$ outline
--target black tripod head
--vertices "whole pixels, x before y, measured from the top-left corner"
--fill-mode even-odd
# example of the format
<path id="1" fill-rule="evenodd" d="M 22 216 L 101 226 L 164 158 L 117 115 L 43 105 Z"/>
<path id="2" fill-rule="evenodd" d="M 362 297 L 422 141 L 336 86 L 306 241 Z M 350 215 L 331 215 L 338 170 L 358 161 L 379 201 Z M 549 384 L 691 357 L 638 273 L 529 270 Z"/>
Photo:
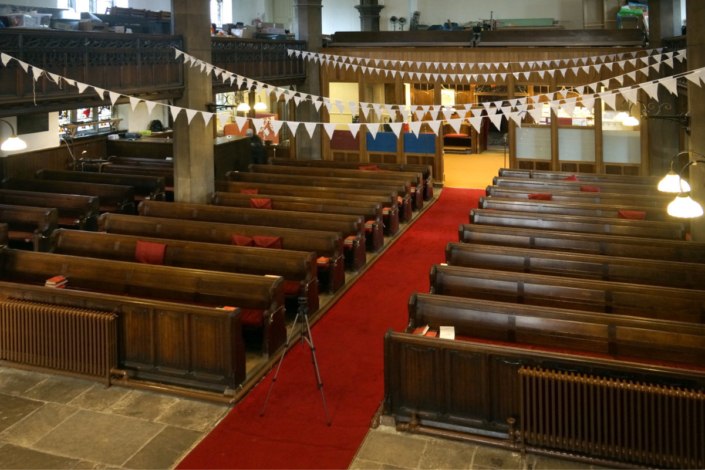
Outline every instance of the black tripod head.
<path id="1" fill-rule="evenodd" d="M 298 313 L 302 315 L 306 315 L 306 317 L 309 313 L 308 303 L 308 299 L 305 297 L 299 297 L 298 300 Z"/>

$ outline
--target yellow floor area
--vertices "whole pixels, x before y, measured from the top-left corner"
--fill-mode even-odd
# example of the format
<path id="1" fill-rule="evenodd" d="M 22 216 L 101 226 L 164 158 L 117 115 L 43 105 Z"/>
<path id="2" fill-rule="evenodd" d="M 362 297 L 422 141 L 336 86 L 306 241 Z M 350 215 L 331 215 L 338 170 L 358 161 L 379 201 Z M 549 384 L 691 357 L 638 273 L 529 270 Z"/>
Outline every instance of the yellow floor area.
<path id="1" fill-rule="evenodd" d="M 497 176 L 500 168 L 506 167 L 503 150 L 488 150 L 481 154 L 462 155 L 454 154 L 444 154 L 444 168 L 445 178 L 444 187 L 457 188 L 483 189 L 492 184 L 493 177 Z"/>

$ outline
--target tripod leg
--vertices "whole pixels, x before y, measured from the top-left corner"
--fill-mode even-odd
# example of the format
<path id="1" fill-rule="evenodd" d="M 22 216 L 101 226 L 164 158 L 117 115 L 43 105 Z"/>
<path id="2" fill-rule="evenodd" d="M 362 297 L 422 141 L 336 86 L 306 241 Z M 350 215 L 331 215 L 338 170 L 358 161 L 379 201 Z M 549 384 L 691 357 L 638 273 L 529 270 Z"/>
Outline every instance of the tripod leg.
<path id="1" fill-rule="evenodd" d="M 318 387 L 321 392 L 327 424 L 329 426 L 331 425 L 331 421 L 329 416 L 321 378 L 317 360 L 315 352 L 315 348 L 312 337 L 311 330 L 307 315 L 304 315 L 305 328 L 306 328 L 305 334 L 307 335 L 307 339 L 311 351 Z"/>
<path id="2" fill-rule="evenodd" d="M 295 333 L 295 329 L 297 324 L 299 320 L 300 315 L 301 314 L 297 313 L 292 329 L 286 341 L 285 346 L 284 352 L 280 358 L 278 365 L 265 401 L 260 415 L 261 417 L 264 416 L 265 409 L 275 383 L 285 355 L 288 349 L 290 342 L 292 338 Z"/>

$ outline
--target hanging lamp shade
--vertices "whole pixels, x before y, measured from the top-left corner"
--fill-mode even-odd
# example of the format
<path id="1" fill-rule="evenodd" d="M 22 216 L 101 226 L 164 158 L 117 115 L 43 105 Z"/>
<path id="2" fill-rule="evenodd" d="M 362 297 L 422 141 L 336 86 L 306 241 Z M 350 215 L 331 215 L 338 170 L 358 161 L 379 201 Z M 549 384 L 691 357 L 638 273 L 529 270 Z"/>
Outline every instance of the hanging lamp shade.
<path id="1" fill-rule="evenodd" d="M 703 208 L 699 203 L 695 201 L 686 193 L 682 193 L 672 202 L 668 205 L 668 214 L 674 217 L 683 218 L 695 218 L 703 215 Z"/>

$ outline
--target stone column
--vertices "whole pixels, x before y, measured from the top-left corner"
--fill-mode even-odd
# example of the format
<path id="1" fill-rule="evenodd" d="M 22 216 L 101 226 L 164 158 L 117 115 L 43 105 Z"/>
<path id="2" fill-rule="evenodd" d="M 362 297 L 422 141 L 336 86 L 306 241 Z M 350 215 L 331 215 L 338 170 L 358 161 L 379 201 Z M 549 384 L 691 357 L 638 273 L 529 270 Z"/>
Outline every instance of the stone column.
<path id="1" fill-rule="evenodd" d="M 689 70 L 705 67 L 705 50 L 702 46 L 705 41 L 705 2 L 701 0 L 687 0 L 687 40 L 688 66 Z M 691 118 L 691 132 L 689 149 L 705 155 L 705 132 L 701 132 L 705 125 L 705 89 L 688 82 L 688 105 Z M 690 168 L 690 181 L 692 188 L 691 197 L 702 205 L 705 205 L 705 164 L 699 164 Z M 705 243 L 705 216 L 693 220 L 691 224 L 691 232 L 695 242 Z M 703 158 L 691 155 L 691 159 Z"/>
<path id="2" fill-rule="evenodd" d="M 361 27 L 361 31 L 380 31 L 380 12 L 384 7 L 384 5 L 379 5 L 377 0 L 360 0 L 360 4 L 354 7 L 360 12 Z"/>
<path id="3" fill-rule="evenodd" d="M 174 123 L 174 166 L 175 202 L 206 204 L 214 188 L 214 117 L 206 127 L 201 116 L 197 114 L 189 126 L 186 114 L 183 110 Z M 201 60 L 211 63 L 210 10 L 210 0 L 172 0 L 172 17 L 174 34 L 183 36 L 185 52 Z M 206 104 L 213 101 L 212 85 L 211 78 L 200 71 L 200 67 L 184 67 L 184 92 L 182 98 L 175 100 L 175 106 L 192 109 L 206 111 Z"/>
<path id="4" fill-rule="evenodd" d="M 307 51 L 318 52 L 322 47 L 322 0 L 294 0 L 296 37 L 297 40 L 307 41 Z M 313 140 L 301 125 L 296 134 L 297 158 L 302 159 L 322 159 L 321 133 L 324 131 L 319 127 L 314 134 Z M 306 82 L 297 88 L 300 92 L 321 96 L 320 73 L 320 65 L 313 61 L 306 61 L 306 71 L 307 75 Z M 297 120 L 304 122 L 320 122 L 320 114 L 310 101 L 302 101 L 297 108 Z"/>

